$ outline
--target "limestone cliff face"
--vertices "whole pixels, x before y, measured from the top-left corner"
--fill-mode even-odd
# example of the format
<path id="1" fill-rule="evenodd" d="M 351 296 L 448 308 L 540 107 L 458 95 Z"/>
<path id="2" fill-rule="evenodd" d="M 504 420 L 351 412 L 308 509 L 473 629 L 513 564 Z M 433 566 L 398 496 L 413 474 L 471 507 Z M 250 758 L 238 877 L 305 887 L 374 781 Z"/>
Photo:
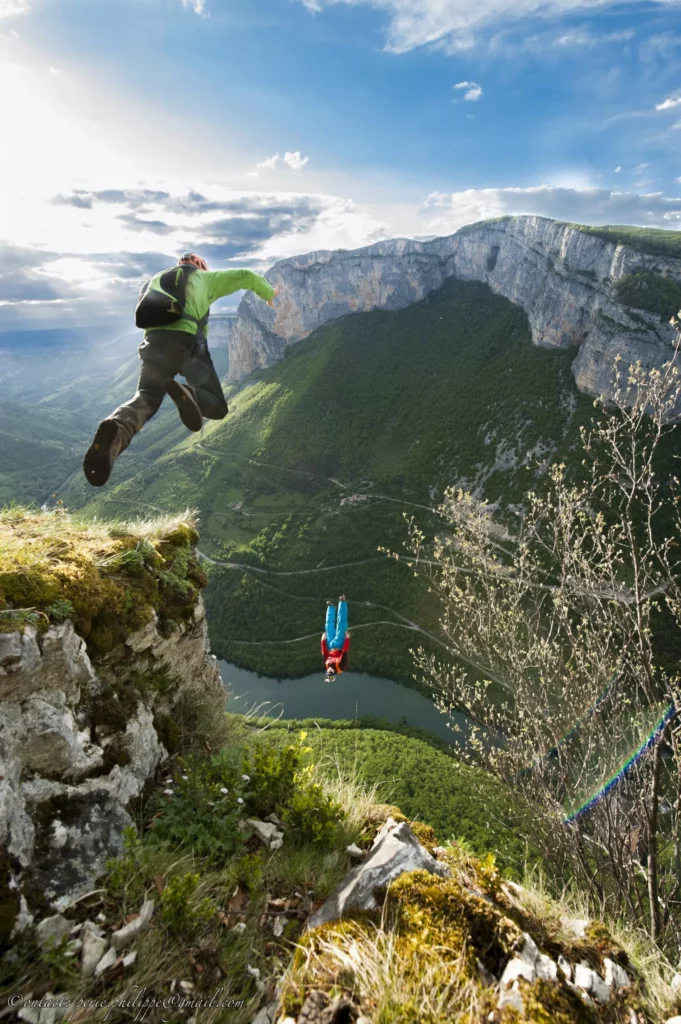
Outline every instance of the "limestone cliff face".
<path id="1" fill-rule="evenodd" d="M 217 661 L 209 652 L 203 604 L 198 601 L 192 621 L 180 623 L 168 638 L 159 633 L 157 615 L 143 628 L 128 636 L 123 644 L 92 666 L 84 641 L 75 632 L 71 621 L 52 626 L 42 637 L 31 624 L 16 632 L 0 633 L 0 851 L 7 850 L 18 879 L 31 878 L 52 905 L 60 909 L 90 890 L 108 858 L 122 852 L 124 828 L 133 823 L 127 808 L 168 754 L 165 746 L 178 706 L 225 701 Z"/>
<path id="2" fill-rule="evenodd" d="M 595 394 L 611 393 L 613 360 L 619 353 L 627 364 L 638 359 L 646 366 L 661 365 L 669 355 L 675 332 L 655 314 L 630 309 L 619 302 L 614 284 L 623 277 L 643 270 L 681 279 L 681 260 L 644 254 L 549 219 L 531 216 L 521 216 L 464 228 L 453 235 L 424 242 L 402 239 L 384 241 L 355 251 L 319 251 L 277 262 L 265 276 L 282 290 L 274 310 L 248 292 L 240 304 L 230 337 L 230 376 L 236 378 L 280 360 L 287 345 L 300 340 L 320 325 L 346 314 L 378 308 L 399 309 L 423 298 L 450 277 L 487 282 L 490 288 L 523 308 L 528 317 L 535 345 L 545 347 L 580 346 L 572 369 L 579 389 Z"/>
<path id="3" fill-rule="evenodd" d="M 209 326 L 209 337 L 210 347 L 214 349 L 229 346 L 234 320 L 234 315 L 221 315 L 217 314 L 211 316 Z"/>

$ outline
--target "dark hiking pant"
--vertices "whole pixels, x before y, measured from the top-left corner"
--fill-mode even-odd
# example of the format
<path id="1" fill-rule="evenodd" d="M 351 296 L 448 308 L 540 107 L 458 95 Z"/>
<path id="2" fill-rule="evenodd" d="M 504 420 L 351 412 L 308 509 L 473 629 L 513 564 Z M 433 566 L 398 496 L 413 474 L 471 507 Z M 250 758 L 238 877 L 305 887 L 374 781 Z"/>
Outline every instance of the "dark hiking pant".
<path id="1" fill-rule="evenodd" d="M 197 403 L 203 416 L 209 419 L 224 419 L 228 410 L 221 384 L 206 346 L 198 346 L 195 336 L 181 331 L 162 330 L 158 331 L 148 331 L 138 350 L 142 363 L 135 395 L 127 402 L 116 409 L 108 418 L 117 422 L 120 428 L 121 447 L 118 454 L 127 448 L 134 436 L 158 410 L 166 394 L 163 381 L 181 374 L 192 388 Z"/>

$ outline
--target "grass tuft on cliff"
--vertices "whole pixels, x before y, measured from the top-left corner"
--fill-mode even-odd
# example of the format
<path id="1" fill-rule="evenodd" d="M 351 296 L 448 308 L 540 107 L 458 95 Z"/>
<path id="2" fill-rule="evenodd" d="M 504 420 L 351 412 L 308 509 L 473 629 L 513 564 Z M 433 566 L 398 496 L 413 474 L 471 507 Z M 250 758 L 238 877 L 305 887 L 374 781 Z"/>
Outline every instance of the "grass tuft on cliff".
<path id="1" fill-rule="evenodd" d="M 78 633 L 86 640 L 90 656 L 104 656 L 131 633 L 145 625 L 157 613 L 163 627 L 190 618 L 206 580 L 193 551 L 198 539 L 194 512 L 151 520 L 104 522 L 75 515 L 62 508 L 38 509 L 15 505 L 0 509 L 0 632 L 10 632 L 32 623 L 42 632 L 51 625 L 71 618 Z"/>

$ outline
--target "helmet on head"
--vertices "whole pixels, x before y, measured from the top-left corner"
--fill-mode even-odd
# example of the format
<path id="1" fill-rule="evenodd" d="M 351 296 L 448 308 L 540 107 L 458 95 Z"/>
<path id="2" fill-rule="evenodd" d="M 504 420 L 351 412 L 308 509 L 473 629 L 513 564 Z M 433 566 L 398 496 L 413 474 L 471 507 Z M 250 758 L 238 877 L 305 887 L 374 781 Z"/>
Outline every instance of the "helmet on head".
<path id="1" fill-rule="evenodd" d="M 190 264 L 204 271 L 208 270 L 208 267 L 205 261 L 199 256 L 191 252 L 185 252 L 178 260 L 178 265 Z"/>
<path id="2" fill-rule="evenodd" d="M 334 681 L 336 677 L 336 670 L 332 667 L 327 667 L 325 677 L 325 682 L 330 683 Z"/>

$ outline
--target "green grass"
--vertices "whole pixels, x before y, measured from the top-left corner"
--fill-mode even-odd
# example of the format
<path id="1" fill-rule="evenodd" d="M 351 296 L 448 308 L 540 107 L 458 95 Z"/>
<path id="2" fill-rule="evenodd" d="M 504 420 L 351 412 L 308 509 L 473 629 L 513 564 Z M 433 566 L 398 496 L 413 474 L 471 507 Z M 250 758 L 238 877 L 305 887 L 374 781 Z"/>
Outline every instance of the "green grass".
<path id="1" fill-rule="evenodd" d="M 278 746 L 285 744 L 301 727 L 306 729 L 306 743 L 312 750 L 311 756 L 322 775 L 328 779 L 351 777 L 361 784 L 374 786 L 378 800 L 398 806 L 407 817 L 431 825 L 441 843 L 453 839 L 461 841 L 480 856 L 494 850 L 499 866 L 516 877 L 522 877 L 526 864 L 537 859 L 527 848 L 520 834 L 520 811 L 509 802 L 508 793 L 484 772 L 464 765 L 445 749 L 445 744 L 406 734 L 410 731 L 378 721 L 380 728 L 356 728 L 353 722 L 327 722 L 316 719 L 314 723 L 290 721 L 275 723 L 265 735 L 270 742 Z"/>
<path id="2" fill-rule="evenodd" d="M 636 251 L 656 256 L 662 256 L 677 259 L 681 258 L 681 232 L 662 229 L 624 225 L 588 226 L 566 222 L 567 226 L 572 227 L 586 234 L 594 235 L 614 244 L 624 245 Z"/>

